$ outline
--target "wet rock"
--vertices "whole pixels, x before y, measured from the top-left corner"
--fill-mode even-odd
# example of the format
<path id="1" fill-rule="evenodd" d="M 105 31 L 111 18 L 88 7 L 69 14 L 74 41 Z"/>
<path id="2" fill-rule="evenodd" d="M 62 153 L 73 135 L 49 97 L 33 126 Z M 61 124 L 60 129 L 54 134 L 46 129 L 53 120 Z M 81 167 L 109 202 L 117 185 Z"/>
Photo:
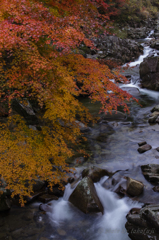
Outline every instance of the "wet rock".
<path id="1" fill-rule="evenodd" d="M 158 147 L 156 149 L 159 153 L 159 147 Z"/>
<path id="2" fill-rule="evenodd" d="M 46 212 L 52 212 L 52 209 L 50 205 L 46 204 L 40 204 L 39 206 L 39 210 Z"/>
<path id="3" fill-rule="evenodd" d="M 130 195 L 132 196 L 136 196 L 140 195 L 143 191 L 144 186 L 143 183 L 133 179 L 129 177 L 127 179 L 127 188 L 126 192 Z"/>
<path id="4" fill-rule="evenodd" d="M 156 111 L 159 112 L 159 105 L 155 105 L 157 106 L 153 107 L 151 111 L 152 113 Z"/>
<path id="5" fill-rule="evenodd" d="M 45 194 L 40 196 L 39 195 L 38 200 L 44 203 L 46 203 L 53 200 L 58 200 L 58 197 L 53 195 Z"/>
<path id="6" fill-rule="evenodd" d="M 147 144 L 147 142 L 145 141 L 143 141 L 137 144 L 140 146 Z"/>
<path id="7" fill-rule="evenodd" d="M 147 144 L 143 145 L 142 146 L 138 148 L 138 152 L 141 153 L 143 153 L 151 149 L 152 148 L 151 145 Z"/>
<path id="8" fill-rule="evenodd" d="M 113 190 L 115 192 L 122 196 L 126 194 L 127 186 L 127 179 L 124 177 L 120 179 L 119 182 L 120 183 L 117 183 Z"/>
<path id="9" fill-rule="evenodd" d="M 127 216 L 127 222 L 125 226 L 127 230 L 129 237 L 133 240 L 139 240 L 141 239 L 146 240 L 159 239 L 159 217 L 158 219 L 159 211 L 159 205 L 149 205 L 144 207 L 139 210 L 139 209 L 136 211 L 131 210 Z"/>
<path id="10" fill-rule="evenodd" d="M 74 189 L 79 181 L 82 179 L 80 175 L 78 178 L 74 180 L 71 184 L 71 188 Z"/>
<path id="11" fill-rule="evenodd" d="M 144 60 L 140 65 L 140 78 L 143 80 L 141 81 L 142 87 L 143 87 L 154 90 L 158 91 L 159 89 L 159 57 L 155 56 L 157 57 L 150 57 L 144 58 Z"/>
<path id="12" fill-rule="evenodd" d="M 108 171 L 108 170 L 95 167 L 96 166 L 93 166 L 89 168 L 83 170 L 82 174 L 82 178 L 86 177 L 90 177 L 91 178 L 93 182 L 97 182 L 104 176 L 110 176 L 113 174 Z"/>
<path id="13" fill-rule="evenodd" d="M 93 212 L 97 212 L 101 211 L 103 213 L 104 210 L 102 205 L 98 197 L 92 180 L 88 177 L 84 177 L 81 181 L 77 186 L 69 198 L 69 201 L 75 206 L 81 210 L 82 212 L 87 213 Z"/>
<path id="14" fill-rule="evenodd" d="M 149 181 L 154 184 L 159 184 L 159 165 L 157 164 L 146 164 L 148 165 L 143 165 L 141 166 L 142 172 L 145 178 Z"/>
<path id="15" fill-rule="evenodd" d="M 149 123 L 155 123 L 159 115 L 159 112 L 156 111 L 154 112 L 150 115 L 149 121 L 148 119 Z"/>

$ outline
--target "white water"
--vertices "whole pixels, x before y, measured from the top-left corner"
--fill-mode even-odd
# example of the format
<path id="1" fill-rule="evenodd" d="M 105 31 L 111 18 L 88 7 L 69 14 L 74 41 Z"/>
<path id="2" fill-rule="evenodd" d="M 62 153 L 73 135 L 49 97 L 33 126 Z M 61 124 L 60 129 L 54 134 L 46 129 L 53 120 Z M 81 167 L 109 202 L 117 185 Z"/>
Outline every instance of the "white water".
<path id="1" fill-rule="evenodd" d="M 100 228 L 101 231 L 96 240 L 128 240 L 129 238 L 127 232 L 125 228 L 126 218 L 126 216 L 130 209 L 134 207 L 140 207 L 143 205 L 140 203 L 134 202 L 126 197 L 121 199 L 118 198 L 117 194 L 108 190 L 104 189 L 101 184 L 101 182 L 95 184 L 95 186 L 97 193 L 104 208 L 104 215 L 102 216 L 97 224 L 98 228 Z"/>
<path id="2" fill-rule="evenodd" d="M 148 46 L 145 46 L 144 49 L 143 54 L 139 56 L 139 58 L 133 62 L 132 61 L 129 65 L 128 63 L 129 67 L 133 67 L 141 63 L 142 61 L 143 63 L 144 58 L 146 58 L 150 53 L 150 52 L 154 51 L 153 49 Z M 144 41 L 148 41 L 152 39 L 152 38 L 149 37 L 154 33 L 154 30 L 152 30 L 147 37 L 147 38 L 144 39 Z M 156 54 L 155 52 L 154 56 L 158 55 L 157 54 L 157 50 L 156 52 L 155 50 Z M 126 64 L 122 65 L 124 66 L 128 65 Z M 140 45 L 144 46 L 144 42 L 143 44 Z"/>
<path id="3" fill-rule="evenodd" d="M 98 215 L 92 215 L 91 217 L 93 224 L 90 224 L 90 228 L 88 230 L 87 235 L 87 239 L 92 240 L 129 240 L 127 232 L 125 228 L 126 219 L 126 215 L 132 207 L 140 207 L 142 205 L 127 198 L 119 199 L 117 194 L 103 188 L 102 183 L 109 177 L 103 177 L 101 181 L 95 184 L 95 187 L 99 198 L 104 208 L 104 215 L 99 214 Z M 85 220 L 86 215 L 82 213 L 74 207 L 67 201 L 69 197 L 73 190 L 70 186 L 70 184 L 68 184 L 65 189 L 64 197 L 56 201 L 52 201 L 52 213 L 49 213 L 49 215 L 52 225 L 57 226 L 65 227 L 71 223 L 78 221 L 79 216 L 83 218 L 81 222 Z M 78 226 L 82 230 L 82 226 Z M 86 240 L 81 238 L 79 239 Z"/>
<path id="4" fill-rule="evenodd" d="M 148 95 L 154 99 L 159 100 L 159 93 L 158 91 L 150 90 L 149 90 L 145 88 L 140 88 L 139 86 L 139 82 L 135 83 L 133 83 L 132 79 L 130 84 L 120 84 L 120 88 L 130 87 L 135 88 L 137 88 L 142 96 L 142 94 L 146 95 L 144 94 Z M 125 88 L 124 90 L 126 90 Z"/>
<path id="5" fill-rule="evenodd" d="M 147 37 L 146 36 L 145 40 L 151 40 L 152 39 L 151 36 L 152 35 L 154 34 L 154 30 L 151 30 Z"/>
<path id="6" fill-rule="evenodd" d="M 132 88 L 136 87 L 139 91 L 140 93 L 146 95 L 144 94 L 148 95 L 153 98 L 157 100 L 159 100 L 159 92 L 151 90 L 149 90 L 145 88 L 140 88 L 140 81 L 134 81 L 132 77 L 130 84 L 120 84 L 120 88 L 127 87 L 134 87 Z M 124 64 L 123 67 L 128 65 L 130 67 L 134 67 L 141 63 L 142 61 L 143 63 L 144 58 L 145 58 L 151 53 L 149 52 L 153 52 L 153 56 L 157 56 L 159 51 L 153 49 L 148 46 L 144 46 L 144 43 L 140 45 L 142 45 L 145 47 L 144 48 L 143 55 L 140 55 L 140 56 L 136 61 L 132 62 L 129 64 Z M 152 38 L 149 37 L 153 34 L 154 34 L 154 30 L 152 30 L 149 34 L 144 40 L 147 41 L 151 40 Z"/>

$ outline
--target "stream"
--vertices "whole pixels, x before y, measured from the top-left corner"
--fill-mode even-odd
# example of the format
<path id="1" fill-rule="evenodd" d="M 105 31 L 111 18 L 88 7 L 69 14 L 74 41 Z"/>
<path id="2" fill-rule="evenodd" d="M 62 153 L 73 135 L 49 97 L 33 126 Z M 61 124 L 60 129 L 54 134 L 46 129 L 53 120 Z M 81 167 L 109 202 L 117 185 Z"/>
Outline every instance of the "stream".
<path id="1" fill-rule="evenodd" d="M 141 207 L 144 203 L 133 201 L 127 197 L 121 198 L 115 193 L 104 188 L 103 185 L 108 177 L 103 177 L 95 186 L 98 196 L 104 208 L 104 214 L 99 213 L 87 214 L 83 213 L 68 202 L 69 197 L 73 190 L 70 184 L 66 185 L 64 196 L 58 200 L 52 201 L 50 206 L 51 211 L 45 214 L 38 209 L 40 203 L 36 202 L 25 207 L 21 208 L 14 206 L 9 213 L 0 214 L 0 240 L 4 239 L 13 240 L 66 240 L 128 240 L 130 239 L 125 228 L 126 219 L 125 217 L 131 208 L 136 207 Z M 113 130 L 107 137 L 106 141 L 98 141 L 95 139 L 91 142 L 92 154 L 91 158 L 82 164 L 77 166 L 77 173 L 87 167 L 94 165 L 98 167 L 105 168 L 111 171 L 130 169 L 139 165 L 150 163 L 158 163 L 159 155 L 155 148 L 159 147 L 158 139 L 159 129 L 159 125 L 149 125 L 148 118 L 151 110 L 159 101 L 159 92 L 140 88 L 140 80 L 138 72 L 139 66 L 143 59 L 150 54 L 158 55 L 158 51 L 153 49 L 146 45 L 146 42 L 149 41 L 153 31 L 151 31 L 148 37 L 143 40 L 144 52 L 135 62 L 130 63 L 130 67 L 135 67 L 131 69 L 127 69 L 125 75 L 128 74 L 132 75 L 130 84 L 120 84 L 119 86 L 124 90 L 128 89 L 139 101 L 141 106 L 136 103 L 129 103 L 130 113 L 126 121 L 111 121 L 110 124 Z M 143 154 L 139 154 L 137 150 L 138 142 L 145 141 L 152 146 L 151 151 L 148 151 Z M 84 100 L 92 113 L 96 113 L 100 109 L 98 104 L 91 105 L 89 100 Z M 98 123 L 91 133 L 91 138 L 96 135 L 100 128 Z"/>

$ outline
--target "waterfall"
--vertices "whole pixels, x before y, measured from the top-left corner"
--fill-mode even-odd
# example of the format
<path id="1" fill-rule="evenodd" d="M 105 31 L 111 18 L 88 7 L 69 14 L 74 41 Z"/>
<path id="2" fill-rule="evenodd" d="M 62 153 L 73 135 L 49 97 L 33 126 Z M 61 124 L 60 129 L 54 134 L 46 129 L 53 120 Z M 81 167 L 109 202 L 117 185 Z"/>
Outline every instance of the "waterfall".
<path id="1" fill-rule="evenodd" d="M 122 199 L 119 199 L 118 195 L 102 187 L 103 182 L 109 177 L 103 177 L 100 182 L 94 184 L 96 189 L 97 194 L 104 208 L 104 214 L 95 214 L 91 216 L 91 222 L 93 219 L 93 224 L 91 224 L 86 233 L 86 239 L 91 240 L 129 240 L 128 234 L 125 228 L 126 219 L 126 215 L 132 207 L 141 207 L 142 203 L 135 202 L 126 197 Z M 82 213 L 71 204 L 67 201 L 69 197 L 73 190 L 68 183 L 65 189 L 64 197 L 56 201 L 52 201 L 52 213 L 48 213 L 52 226 L 66 226 L 73 222 L 78 222 L 78 218 L 80 218 L 82 223 L 85 219 L 86 215 Z M 81 226 L 76 226 L 81 228 L 81 232 L 84 231 Z M 78 239 L 84 239 L 83 237 Z"/>

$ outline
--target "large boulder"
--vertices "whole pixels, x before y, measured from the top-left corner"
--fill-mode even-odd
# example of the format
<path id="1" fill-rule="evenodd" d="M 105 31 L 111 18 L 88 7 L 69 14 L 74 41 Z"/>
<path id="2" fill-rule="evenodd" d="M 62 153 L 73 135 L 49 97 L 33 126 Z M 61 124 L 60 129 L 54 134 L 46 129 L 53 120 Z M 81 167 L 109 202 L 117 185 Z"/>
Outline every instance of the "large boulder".
<path id="1" fill-rule="evenodd" d="M 150 182 L 156 185 L 157 184 L 159 184 L 159 165 L 157 164 L 146 164 L 148 165 L 143 165 L 141 166 L 142 172 L 145 178 Z"/>
<path id="2" fill-rule="evenodd" d="M 139 239 L 146 240 L 159 239 L 159 205 L 149 205 L 139 209 L 134 209 L 130 210 L 130 211 L 126 218 L 127 218 L 127 222 L 125 226 L 127 230 L 129 237 L 133 240 L 141 240 Z"/>
<path id="3" fill-rule="evenodd" d="M 141 85 L 142 83 L 142 87 L 143 87 L 154 90 L 158 91 L 159 89 L 159 57 L 155 56 L 156 57 L 149 57 L 145 58 L 143 62 L 140 65 L 140 77 L 142 80 Z"/>
<path id="4" fill-rule="evenodd" d="M 95 212 L 99 212 L 99 211 L 103 213 L 104 211 L 103 207 L 98 197 L 92 180 L 88 177 L 84 177 L 81 181 L 77 186 L 69 198 L 69 201 L 75 206 L 85 213 Z"/>

